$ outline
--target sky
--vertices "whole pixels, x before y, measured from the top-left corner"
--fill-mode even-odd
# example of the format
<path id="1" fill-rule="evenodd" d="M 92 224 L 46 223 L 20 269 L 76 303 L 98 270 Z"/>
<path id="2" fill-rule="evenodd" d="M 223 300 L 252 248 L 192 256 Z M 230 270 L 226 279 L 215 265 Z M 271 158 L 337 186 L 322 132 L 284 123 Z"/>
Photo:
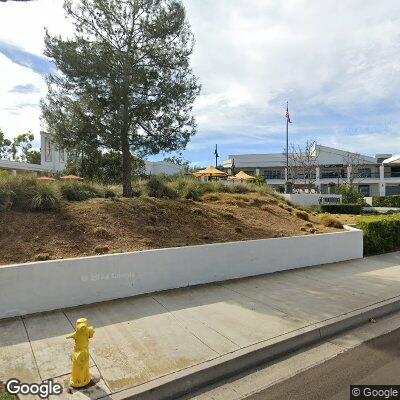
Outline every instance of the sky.
<path id="1" fill-rule="evenodd" d="M 202 86 L 201 94 L 195 102 L 194 109 L 198 129 L 184 153 L 184 157 L 195 164 L 208 165 L 213 163 L 214 146 L 218 142 L 220 162 L 232 154 L 282 152 L 285 144 L 285 107 L 288 100 L 292 123 L 290 127 L 290 142 L 301 145 L 309 138 L 321 144 L 372 155 L 379 153 L 400 153 L 400 98 L 400 2 L 396 0 L 349 0 L 345 1 L 327 0 L 183 0 L 196 42 L 191 65 Z M 35 147 L 39 146 L 39 132 L 43 127 L 40 118 L 39 101 L 46 94 L 45 75 L 54 70 L 54 66 L 43 56 L 45 26 L 54 34 L 66 35 L 72 29 L 62 10 L 62 0 L 37 0 L 26 3 L 9 1 L 0 3 L 0 127 L 9 139 L 30 129 L 35 135 Z"/>

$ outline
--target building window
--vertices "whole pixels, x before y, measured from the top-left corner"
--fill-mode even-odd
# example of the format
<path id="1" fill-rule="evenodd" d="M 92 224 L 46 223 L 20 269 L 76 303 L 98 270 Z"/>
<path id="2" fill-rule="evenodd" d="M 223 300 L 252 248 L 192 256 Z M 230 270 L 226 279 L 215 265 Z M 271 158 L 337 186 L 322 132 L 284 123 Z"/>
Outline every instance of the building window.
<path id="1" fill-rule="evenodd" d="M 267 179 L 282 179 L 283 177 L 282 171 L 278 170 L 266 170 L 264 173 L 264 177 Z"/>
<path id="2" fill-rule="evenodd" d="M 60 149 L 59 152 L 59 161 L 60 163 L 64 163 L 65 161 L 65 151 L 62 149 Z"/>
<path id="3" fill-rule="evenodd" d="M 358 171 L 357 176 L 360 178 L 370 178 L 371 176 L 371 169 L 369 168 L 359 168 Z"/>
<path id="4" fill-rule="evenodd" d="M 360 193 L 365 197 L 369 197 L 370 195 L 370 186 L 368 185 L 359 185 L 359 189 L 358 187 Z"/>
<path id="5" fill-rule="evenodd" d="M 51 141 L 47 138 L 45 138 L 45 161 L 47 162 L 51 162 L 52 160 Z"/>

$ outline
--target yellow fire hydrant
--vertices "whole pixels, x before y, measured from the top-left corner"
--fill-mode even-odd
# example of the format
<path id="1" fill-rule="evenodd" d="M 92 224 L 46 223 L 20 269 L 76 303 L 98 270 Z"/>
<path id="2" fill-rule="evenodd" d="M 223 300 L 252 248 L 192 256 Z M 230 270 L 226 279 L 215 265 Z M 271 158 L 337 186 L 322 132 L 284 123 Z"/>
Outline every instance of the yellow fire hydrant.
<path id="1" fill-rule="evenodd" d="M 79 318 L 76 323 L 76 332 L 66 338 L 68 339 L 74 339 L 75 343 L 74 350 L 72 357 L 72 372 L 70 380 L 70 385 L 75 388 L 80 388 L 90 384 L 91 378 L 89 368 L 89 339 L 93 337 L 95 331 L 93 327 L 89 326 L 86 318 Z"/>

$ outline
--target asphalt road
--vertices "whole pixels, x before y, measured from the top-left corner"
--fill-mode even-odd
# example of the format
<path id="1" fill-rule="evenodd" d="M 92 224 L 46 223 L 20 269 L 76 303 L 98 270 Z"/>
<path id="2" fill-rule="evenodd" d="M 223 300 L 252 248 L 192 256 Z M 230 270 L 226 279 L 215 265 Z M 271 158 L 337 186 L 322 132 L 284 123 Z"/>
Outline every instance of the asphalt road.
<path id="1" fill-rule="evenodd" d="M 372 340 L 354 349 L 339 355 L 335 358 L 301 373 L 285 381 L 247 398 L 249 400 L 346 400 L 350 399 L 350 384 L 400 385 L 400 329 Z"/>

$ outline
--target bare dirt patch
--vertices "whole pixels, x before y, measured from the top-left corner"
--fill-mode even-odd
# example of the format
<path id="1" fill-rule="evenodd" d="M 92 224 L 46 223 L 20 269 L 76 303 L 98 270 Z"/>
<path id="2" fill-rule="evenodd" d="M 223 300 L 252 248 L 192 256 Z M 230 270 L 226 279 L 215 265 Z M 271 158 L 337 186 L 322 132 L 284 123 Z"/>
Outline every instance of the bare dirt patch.
<path id="1" fill-rule="evenodd" d="M 25 212 L 11 211 L 0 213 L 0 264 L 6 264 L 48 259 L 54 259 L 160 248 L 277 237 L 334 232 L 338 229 L 324 227 L 316 216 L 309 214 L 309 221 L 304 221 L 304 215 L 298 216 L 295 209 L 277 201 L 273 196 L 220 194 L 205 195 L 203 201 L 157 199 L 144 197 L 128 199 L 117 198 L 112 200 L 102 199 L 69 204 L 60 212 Z"/>

